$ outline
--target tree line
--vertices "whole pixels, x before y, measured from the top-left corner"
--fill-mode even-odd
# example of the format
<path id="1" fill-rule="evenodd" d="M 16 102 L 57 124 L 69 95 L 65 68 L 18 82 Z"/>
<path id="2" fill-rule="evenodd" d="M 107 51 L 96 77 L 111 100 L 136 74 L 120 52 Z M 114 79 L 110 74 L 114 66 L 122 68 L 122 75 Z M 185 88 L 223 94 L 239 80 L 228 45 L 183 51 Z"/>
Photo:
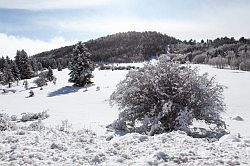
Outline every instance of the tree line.
<path id="1" fill-rule="evenodd" d="M 13 82 L 17 82 L 17 85 L 20 80 L 29 79 L 33 77 L 38 76 L 38 72 L 44 70 L 44 68 L 41 62 L 37 61 L 35 58 L 29 57 L 27 53 L 23 50 L 17 50 L 16 56 L 15 56 L 14 60 L 13 60 L 8 57 L 9 56 L 0 58 L 0 84 L 4 85 L 9 84 L 10 88 Z M 58 68 L 58 70 L 62 70 L 62 66 L 59 60 L 56 64 L 52 65 L 53 68 Z"/>

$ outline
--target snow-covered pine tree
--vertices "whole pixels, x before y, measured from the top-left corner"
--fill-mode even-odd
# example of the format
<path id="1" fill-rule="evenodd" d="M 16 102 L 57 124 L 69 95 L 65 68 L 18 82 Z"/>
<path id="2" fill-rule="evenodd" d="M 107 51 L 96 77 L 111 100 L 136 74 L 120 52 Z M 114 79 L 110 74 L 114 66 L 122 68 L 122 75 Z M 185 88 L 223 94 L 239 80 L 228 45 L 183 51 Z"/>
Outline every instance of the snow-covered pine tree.
<path id="1" fill-rule="evenodd" d="M 32 58 L 31 62 L 32 68 L 34 72 L 35 75 L 39 74 L 38 73 L 38 64 L 36 59 L 34 58 Z"/>
<path id="2" fill-rule="evenodd" d="M 58 65 L 58 71 L 62 71 L 62 66 L 59 60 Z"/>
<path id="3" fill-rule="evenodd" d="M 15 81 L 19 81 L 21 78 L 20 72 L 18 68 L 16 63 L 15 62 L 14 60 L 12 63 L 12 71 Z"/>
<path id="4" fill-rule="evenodd" d="M 4 77 L 5 79 L 4 84 L 9 84 L 9 89 L 11 85 L 11 83 L 15 81 L 14 77 L 12 73 L 12 71 L 10 67 L 10 63 L 9 65 L 8 61 L 5 61 L 5 65 L 3 73 L 4 73 Z"/>
<path id="5" fill-rule="evenodd" d="M 52 69 L 56 69 L 57 68 L 57 64 L 55 59 L 52 59 L 51 64 L 52 65 L 50 65 Z"/>
<path id="6" fill-rule="evenodd" d="M 21 79 L 27 79 L 32 78 L 33 74 L 34 75 L 30 61 L 30 60 L 27 54 L 23 49 L 20 53 L 19 51 L 19 56 L 16 56 L 17 65 L 18 65 L 20 71 L 21 77 Z"/>
<path id="7" fill-rule="evenodd" d="M 49 67 L 48 70 L 47 77 L 48 81 L 53 81 L 54 80 L 53 71 L 51 67 Z"/>
<path id="8" fill-rule="evenodd" d="M 21 51 L 19 50 L 17 50 L 15 58 L 15 60 L 14 60 L 20 72 L 20 57 Z"/>
<path id="9" fill-rule="evenodd" d="M 43 67 L 41 62 L 38 62 L 38 71 L 43 71 Z"/>
<path id="10" fill-rule="evenodd" d="M 1 58 L 0 59 L 0 71 L 3 71 L 4 66 L 5 62 L 5 58 L 3 57 Z"/>
<path id="11" fill-rule="evenodd" d="M 5 81 L 5 77 L 3 72 L 1 70 L 0 73 L 0 85 L 3 85 Z"/>
<path id="12" fill-rule="evenodd" d="M 90 59 L 91 54 L 89 52 L 87 48 L 83 43 L 79 42 L 73 50 L 73 56 L 71 60 L 71 69 L 70 67 L 71 72 L 69 73 L 70 77 L 69 82 L 75 83 L 74 84 L 75 86 L 79 86 L 82 87 L 88 84 L 94 83 L 92 82 L 91 81 L 92 76 L 93 78 L 92 71 L 94 70 L 95 66 L 93 62 Z"/>

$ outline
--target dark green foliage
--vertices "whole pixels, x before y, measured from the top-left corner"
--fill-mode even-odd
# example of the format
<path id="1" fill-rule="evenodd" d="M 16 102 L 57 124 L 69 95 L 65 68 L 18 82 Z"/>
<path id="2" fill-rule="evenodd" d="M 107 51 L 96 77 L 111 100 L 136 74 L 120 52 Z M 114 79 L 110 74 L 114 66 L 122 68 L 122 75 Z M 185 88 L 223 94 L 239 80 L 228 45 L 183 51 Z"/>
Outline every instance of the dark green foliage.
<path id="1" fill-rule="evenodd" d="M 48 70 L 47 77 L 48 81 L 53 81 L 54 80 L 53 71 L 51 67 L 49 67 Z"/>
<path id="2" fill-rule="evenodd" d="M 43 67 L 41 62 L 38 62 L 38 69 L 39 71 L 43 71 Z"/>
<path id="3" fill-rule="evenodd" d="M 72 57 L 70 70 L 71 70 L 69 74 L 70 76 L 69 82 L 75 83 L 73 84 L 76 86 L 82 87 L 84 86 L 92 83 L 91 80 L 92 76 L 93 78 L 92 71 L 93 71 L 95 67 L 94 63 L 90 60 L 91 55 L 88 51 L 87 47 L 83 44 L 80 41 L 76 46 L 73 51 L 73 57 Z"/>
<path id="4" fill-rule="evenodd" d="M 20 72 L 15 62 L 12 62 L 12 71 L 14 78 L 16 81 L 21 80 L 21 77 Z"/>
<path id="5" fill-rule="evenodd" d="M 12 73 L 12 71 L 10 67 L 10 64 L 8 64 L 8 61 L 5 61 L 5 63 L 3 73 L 4 77 L 3 84 L 7 84 L 15 81 L 15 79 Z"/>
<path id="6" fill-rule="evenodd" d="M 84 43 L 89 50 L 92 54 L 91 59 L 96 62 L 124 62 L 143 61 L 155 56 L 161 53 L 164 53 L 167 48 L 168 44 L 176 44 L 182 42 L 173 37 L 168 36 L 160 33 L 154 32 L 126 32 L 124 33 L 119 33 L 99 38 L 94 40 L 90 40 Z M 41 53 L 33 56 L 43 61 L 44 60 L 48 63 L 52 57 L 53 58 L 57 59 L 61 58 L 65 59 L 70 59 L 71 54 L 75 45 L 71 45 L 73 46 L 68 46 L 46 52 Z M 65 65 L 61 63 L 64 69 Z"/>
<path id="7" fill-rule="evenodd" d="M 37 75 L 38 71 L 38 63 L 36 59 L 34 58 L 32 58 L 31 61 L 31 65 L 35 75 Z"/>
<path id="8" fill-rule="evenodd" d="M 58 64 L 58 71 L 62 71 L 62 66 L 60 62 Z"/>
<path id="9" fill-rule="evenodd" d="M 28 79 L 33 77 L 34 76 L 34 72 L 33 72 L 30 60 L 27 54 L 24 50 L 20 51 L 17 51 L 17 54 L 15 58 L 15 61 L 20 71 L 21 77 L 21 79 Z"/>

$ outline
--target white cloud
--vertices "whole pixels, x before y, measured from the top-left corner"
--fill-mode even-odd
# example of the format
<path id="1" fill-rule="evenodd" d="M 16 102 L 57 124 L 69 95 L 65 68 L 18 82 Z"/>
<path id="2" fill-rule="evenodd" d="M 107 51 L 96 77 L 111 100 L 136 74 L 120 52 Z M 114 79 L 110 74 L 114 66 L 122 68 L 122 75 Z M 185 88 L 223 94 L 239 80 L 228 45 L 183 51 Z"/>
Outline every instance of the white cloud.
<path id="1" fill-rule="evenodd" d="M 29 55 L 34 55 L 34 54 L 53 49 L 68 45 L 75 43 L 74 41 L 69 42 L 65 41 L 63 37 L 56 37 L 52 39 L 48 42 L 43 41 L 39 40 L 35 40 L 27 38 L 21 37 L 11 36 L 5 35 L 7 34 L 0 33 L 0 55 L 3 56 L 7 56 L 7 55 L 12 58 L 16 55 L 16 51 L 19 50 L 24 49 L 28 54 Z"/>
<path id="2" fill-rule="evenodd" d="M 35 0 L 0 0 L 0 8 L 17 9 L 26 9 L 33 10 L 52 9 L 61 9 L 74 8 L 78 8 L 94 6 L 102 5 L 110 1 L 111 0 L 39 0 L 41 1 Z"/>

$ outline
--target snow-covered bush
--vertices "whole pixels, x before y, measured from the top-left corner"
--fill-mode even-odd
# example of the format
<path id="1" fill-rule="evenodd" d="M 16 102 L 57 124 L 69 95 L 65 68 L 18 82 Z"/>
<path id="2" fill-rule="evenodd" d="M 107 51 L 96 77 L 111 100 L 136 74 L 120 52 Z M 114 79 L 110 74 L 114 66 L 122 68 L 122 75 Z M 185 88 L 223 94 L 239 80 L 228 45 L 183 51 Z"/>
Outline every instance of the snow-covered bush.
<path id="1" fill-rule="evenodd" d="M 41 77 L 39 76 L 38 78 L 34 80 L 34 83 L 39 87 L 41 87 L 47 85 L 47 81 L 45 77 Z"/>
<path id="2" fill-rule="evenodd" d="M 27 128 L 28 130 L 33 131 L 39 131 L 45 128 L 44 124 L 43 124 L 41 119 L 40 119 L 36 122 L 32 122 Z"/>
<path id="3" fill-rule="evenodd" d="M 250 71 L 250 60 L 244 60 L 246 61 L 241 62 L 239 66 L 239 69 L 245 71 Z"/>
<path id="4" fill-rule="evenodd" d="M 134 131 L 151 135 L 158 133 L 169 132 L 175 130 L 182 130 L 186 132 L 190 132 L 189 127 L 192 123 L 194 119 L 203 120 L 208 124 L 214 124 L 218 127 L 224 127 L 224 122 L 220 119 L 220 114 L 224 109 L 223 94 L 222 96 L 223 87 L 215 82 L 213 78 L 209 79 L 207 73 L 199 76 L 197 67 L 193 69 L 189 66 L 182 66 L 178 64 L 170 62 L 164 56 L 159 58 L 159 62 L 155 65 L 149 64 L 138 70 L 132 70 L 127 74 L 125 79 L 118 84 L 116 90 L 110 97 L 111 104 L 117 104 L 122 111 L 119 115 L 119 119 L 112 124 L 113 128 L 120 130 L 125 130 L 133 133 Z"/>
<path id="5" fill-rule="evenodd" d="M 22 115 L 20 121 L 24 122 L 38 120 L 38 119 L 42 120 L 47 118 L 49 117 L 49 113 L 48 115 L 47 111 L 42 111 L 44 112 L 34 113 L 22 113 Z"/>
<path id="6" fill-rule="evenodd" d="M 13 122 L 12 121 L 10 117 L 6 114 L 0 113 L 0 131 L 11 130 L 15 129 L 16 127 L 15 123 Z"/>
<path id="7" fill-rule="evenodd" d="M 37 76 L 39 76 L 38 78 L 34 80 L 34 83 L 39 87 L 41 87 L 47 85 L 47 82 L 52 81 L 54 82 L 55 80 L 56 82 L 56 78 L 53 74 L 53 72 L 51 68 L 49 68 L 48 71 L 42 72 Z"/>
<path id="8" fill-rule="evenodd" d="M 202 64 L 206 62 L 207 55 L 205 54 L 198 54 L 200 55 L 196 55 L 193 59 L 192 62 L 195 64 Z"/>

